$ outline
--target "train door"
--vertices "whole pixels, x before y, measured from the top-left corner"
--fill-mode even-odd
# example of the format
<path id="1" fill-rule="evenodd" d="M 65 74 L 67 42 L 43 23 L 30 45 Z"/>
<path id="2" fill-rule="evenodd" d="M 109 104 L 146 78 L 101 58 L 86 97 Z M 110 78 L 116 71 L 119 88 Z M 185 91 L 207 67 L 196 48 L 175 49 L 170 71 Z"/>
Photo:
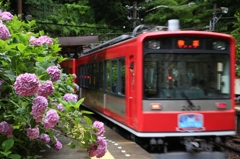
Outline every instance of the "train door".
<path id="1" fill-rule="evenodd" d="M 135 77 L 134 66 L 133 57 L 131 57 L 131 59 L 128 66 L 129 66 L 128 71 L 127 69 L 128 77 L 129 77 L 128 80 L 128 89 L 126 90 L 129 90 L 128 103 L 127 108 L 128 120 L 128 124 L 133 126 L 133 119 L 134 121 L 133 117 L 134 115 L 132 114 L 136 111 L 134 111 L 135 105 L 134 100 L 135 102 L 135 92 L 134 94 L 135 86 Z"/>

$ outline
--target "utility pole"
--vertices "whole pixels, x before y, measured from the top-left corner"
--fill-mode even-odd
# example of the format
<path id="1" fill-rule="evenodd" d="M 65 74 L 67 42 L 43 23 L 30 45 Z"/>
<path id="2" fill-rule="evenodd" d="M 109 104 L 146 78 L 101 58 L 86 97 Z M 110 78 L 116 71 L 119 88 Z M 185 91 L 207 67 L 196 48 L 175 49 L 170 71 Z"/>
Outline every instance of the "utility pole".
<path id="1" fill-rule="evenodd" d="M 18 15 L 20 20 L 22 20 L 22 0 L 18 0 L 17 2 L 18 10 Z"/>
<path id="2" fill-rule="evenodd" d="M 212 29 L 210 30 L 215 31 L 216 19 L 216 4 L 214 4 L 213 12 L 214 10 L 213 14 L 212 27 Z"/>
<path id="3" fill-rule="evenodd" d="M 224 7 L 220 7 L 220 11 L 222 12 L 217 11 L 217 6 L 218 5 L 214 4 L 213 12 L 213 16 L 209 23 L 209 31 L 215 31 L 216 24 L 220 18 L 221 18 L 223 14 L 227 14 L 228 12 L 228 8 Z M 217 13 L 219 15 L 220 14 L 219 18 L 218 16 L 217 18 Z"/>
<path id="4" fill-rule="evenodd" d="M 131 16 L 127 16 L 128 20 L 132 21 L 133 28 L 135 28 L 138 20 L 143 20 L 138 17 L 138 13 L 137 12 L 142 9 L 144 9 L 144 7 L 137 7 L 137 1 L 133 1 L 133 6 L 126 5 L 126 7 L 130 12 L 129 11 L 130 15 Z"/>
<path id="5" fill-rule="evenodd" d="M 133 28 L 137 27 L 136 26 L 137 14 L 137 3 L 135 0 L 133 3 L 133 18 L 132 16 L 133 20 Z"/>

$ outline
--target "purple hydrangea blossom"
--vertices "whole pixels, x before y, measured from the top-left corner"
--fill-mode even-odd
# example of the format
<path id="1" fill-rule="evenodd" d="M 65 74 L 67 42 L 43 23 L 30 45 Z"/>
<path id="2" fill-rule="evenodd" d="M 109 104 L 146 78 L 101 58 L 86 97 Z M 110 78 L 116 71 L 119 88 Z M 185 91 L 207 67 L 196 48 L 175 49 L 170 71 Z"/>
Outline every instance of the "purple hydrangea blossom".
<path id="1" fill-rule="evenodd" d="M 99 136 L 103 135 L 105 131 L 104 127 L 104 123 L 103 123 L 99 121 L 95 121 L 93 124 L 94 127 L 98 129 L 99 130 L 95 133 Z"/>
<path id="2" fill-rule="evenodd" d="M 44 143 L 49 143 L 50 142 L 50 138 L 48 134 L 42 134 L 41 133 L 40 138 Z"/>
<path id="3" fill-rule="evenodd" d="M 0 80 L 0 87 L 4 82 L 4 80 Z"/>
<path id="4" fill-rule="evenodd" d="M 47 129 L 53 128 L 58 122 L 59 118 L 59 115 L 58 115 L 56 110 L 55 109 L 51 109 L 46 113 L 46 117 L 44 123 L 44 127 Z"/>
<path id="5" fill-rule="evenodd" d="M 77 78 L 76 74 L 72 74 L 72 76 L 75 80 Z"/>
<path id="6" fill-rule="evenodd" d="M 26 74 L 22 74 L 17 77 L 15 82 L 14 84 L 14 88 L 16 93 L 21 96 L 31 96 L 37 93 L 37 92 L 39 88 L 39 80 L 35 74 L 24 73 Z"/>
<path id="7" fill-rule="evenodd" d="M 76 91 L 79 91 L 79 84 L 78 86 L 75 82 L 74 85 L 76 89 Z"/>
<path id="8" fill-rule="evenodd" d="M 0 133 L 5 134 L 3 135 L 7 135 L 8 138 L 12 137 L 13 127 L 12 125 L 7 123 L 6 121 L 2 121 L 0 124 Z"/>
<path id="9" fill-rule="evenodd" d="M 41 84 L 40 83 L 39 89 L 37 93 L 39 96 L 43 96 L 47 98 L 49 97 L 47 96 L 50 96 L 54 91 L 54 87 L 52 81 L 49 80 L 45 82 Z"/>
<path id="10" fill-rule="evenodd" d="M 74 89 L 72 87 L 68 85 L 67 88 L 72 92 L 74 92 Z"/>
<path id="11" fill-rule="evenodd" d="M 27 134 L 28 138 L 34 140 L 32 139 L 37 139 L 39 136 L 39 130 L 38 126 L 35 126 L 35 128 L 28 128 L 27 130 Z"/>
<path id="12" fill-rule="evenodd" d="M 67 101 L 71 100 L 75 102 L 77 102 L 77 95 L 70 93 L 66 93 L 63 98 L 64 98 L 65 101 Z"/>
<path id="13" fill-rule="evenodd" d="M 64 108 L 62 104 L 61 103 L 57 105 L 57 107 L 62 113 L 64 110 Z"/>
<path id="14" fill-rule="evenodd" d="M 51 77 L 51 81 L 55 82 L 55 81 L 59 80 L 61 74 L 61 70 L 56 66 L 51 66 L 47 68 L 47 72 L 50 76 Z"/>
<path id="15" fill-rule="evenodd" d="M 9 12 L 0 12 L 0 14 L 1 20 L 9 22 L 10 21 L 13 19 L 13 15 Z"/>
<path id="16" fill-rule="evenodd" d="M 62 149 L 62 143 L 58 140 L 56 140 L 56 141 L 53 145 L 52 149 L 58 151 L 61 149 Z"/>
<path id="17" fill-rule="evenodd" d="M 52 39 L 46 36 L 41 36 L 38 38 L 34 38 L 36 37 L 31 36 L 29 40 L 30 44 L 34 46 L 40 46 L 44 44 L 48 44 L 51 45 L 53 44 Z"/>
<path id="18" fill-rule="evenodd" d="M 92 148 L 88 149 L 87 150 L 88 154 L 89 152 L 90 157 L 94 157 L 97 156 L 95 157 L 100 158 L 104 156 L 107 151 L 107 143 L 105 139 L 103 137 L 99 136 L 98 135 L 97 141 L 97 145 L 93 145 Z"/>
<path id="19" fill-rule="evenodd" d="M 7 27 L 3 24 L 2 23 L 1 19 L 0 21 L 0 39 L 5 40 L 6 40 L 10 37 L 10 33 Z"/>
<path id="20" fill-rule="evenodd" d="M 43 117 L 44 112 L 45 114 L 46 109 L 48 106 L 48 102 L 46 98 L 42 96 L 37 96 L 34 100 L 34 104 L 33 104 L 31 113 L 29 114 L 33 115 L 33 119 L 34 118 L 36 122 L 41 122 Z"/>

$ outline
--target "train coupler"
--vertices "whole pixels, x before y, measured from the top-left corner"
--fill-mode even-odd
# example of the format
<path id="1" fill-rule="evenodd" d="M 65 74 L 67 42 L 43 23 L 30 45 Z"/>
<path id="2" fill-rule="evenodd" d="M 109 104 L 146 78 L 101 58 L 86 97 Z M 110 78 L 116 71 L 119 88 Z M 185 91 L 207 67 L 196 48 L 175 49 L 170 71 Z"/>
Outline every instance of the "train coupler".
<path id="1" fill-rule="evenodd" d="M 207 142 L 203 139 L 186 138 L 185 138 L 184 143 L 185 147 L 187 152 L 197 152 L 204 151 L 208 151 L 208 152 L 213 150 L 213 147 L 212 149 L 213 145 L 212 144 L 206 143 Z"/>

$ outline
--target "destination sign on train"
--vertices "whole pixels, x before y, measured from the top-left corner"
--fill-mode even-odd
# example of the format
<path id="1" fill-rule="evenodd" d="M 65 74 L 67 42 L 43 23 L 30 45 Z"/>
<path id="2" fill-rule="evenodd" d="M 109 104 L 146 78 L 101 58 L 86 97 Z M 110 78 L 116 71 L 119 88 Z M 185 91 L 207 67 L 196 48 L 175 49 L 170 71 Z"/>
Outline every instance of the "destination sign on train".
<path id="1" fill-rule="evenodd" d="M 198 48 L 200 45 L 200 40 L 188 40 L 188 41 L 183 39 L 179 39 L 178 41 L 177 39 L 177 44 L 178 48 L 187 48 L 185 49 L 190 48 Z"/>
<path id="2" fill-rule="evenodd" d="M 145 44 L 146 48 L 154 50 L 173 49 L 187 49 L 206 50 L 212 50 L 225 51 L 229 49 L 229 41 L 219 39 L 215 38 L 201 37 L 163 37 L 161 38 L 157 38 L 147 39 L 145 42 Z"/>

